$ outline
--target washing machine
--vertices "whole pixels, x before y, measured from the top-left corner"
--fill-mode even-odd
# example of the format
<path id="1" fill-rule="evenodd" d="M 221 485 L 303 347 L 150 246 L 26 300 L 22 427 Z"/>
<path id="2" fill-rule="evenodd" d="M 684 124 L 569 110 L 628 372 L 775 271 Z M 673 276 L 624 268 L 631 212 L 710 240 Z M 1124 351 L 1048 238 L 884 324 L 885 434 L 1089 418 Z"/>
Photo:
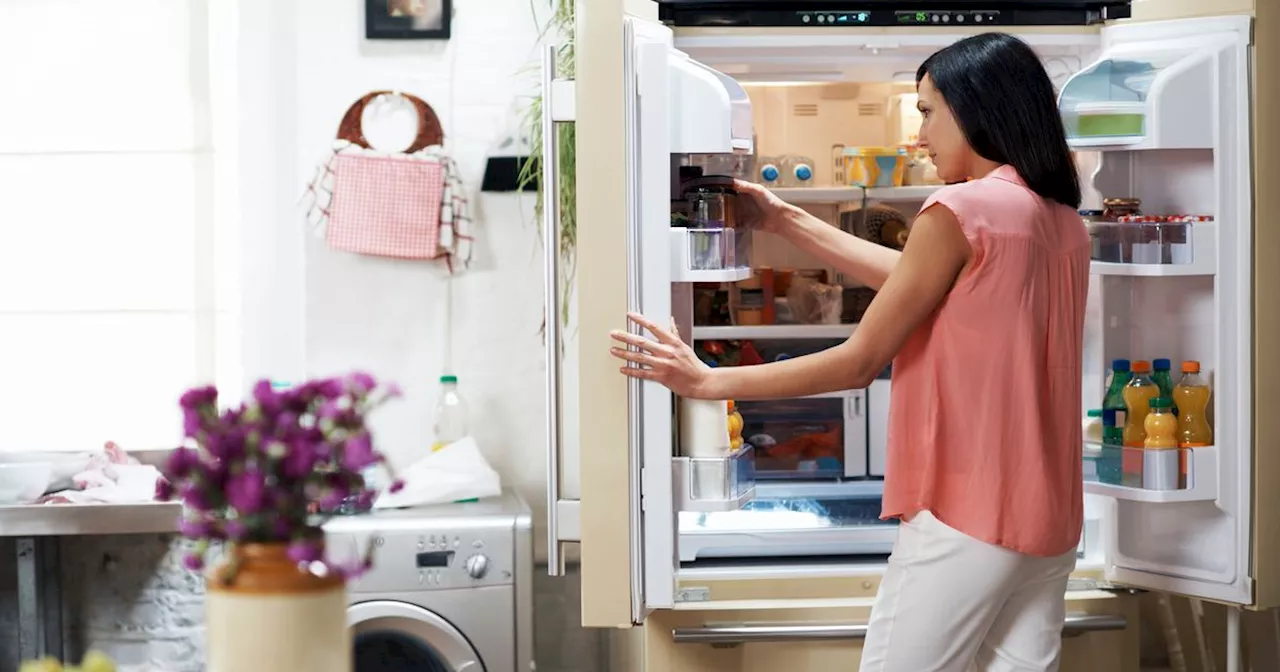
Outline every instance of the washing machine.
<path id="1" fill-rule="evenodd" d="M 373 568 L 349 584 L 347 618 L 353 641 L 353 672 L 528 672 L 533 670 L 532 570 L 533 566 L 531 516 L 527 505 L 509 490 L 500 496 L 475 502 L 380 511 L 331 519 L 324 526 L 330 555 L 341 561 L 355 561 L 372 543 L 374 556 Z"/>

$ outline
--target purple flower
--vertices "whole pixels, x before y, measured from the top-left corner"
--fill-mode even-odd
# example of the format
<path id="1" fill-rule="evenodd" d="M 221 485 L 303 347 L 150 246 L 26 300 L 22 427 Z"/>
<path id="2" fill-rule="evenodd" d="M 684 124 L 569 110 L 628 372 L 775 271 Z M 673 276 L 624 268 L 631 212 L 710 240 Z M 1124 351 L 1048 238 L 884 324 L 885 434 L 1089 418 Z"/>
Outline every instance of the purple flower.
<path id="1" fill-rule="evenodd" d="M 357 472 L 377 461 L 377 457 L 373 451 L 372 440 L 369 434 L 362 432 L 347 439 L 343 446 L 342 457 L 342 466 L 348 470 Z"/>
<path id="2" fill-rule="evenodd" d="M 389 491 L 392 493 L 396 493 L 401 491 L 405 486 L 405 482 L 400 479 L 396 479 L 390 484 Z"/>
<path id="3" fill-rule="evenodd" d="M 242 519 L 236 518 L 225 521 L 223 528 L 227 539 L 234 541 L 243 539 L 248 534 L 248 527 Z"/>
<path id="4" fill-rule="evenodd" d="M 165 474 L 170 479 L 182 479 L 191 473 L 194 468 L 198 467 L 200 461 L 197 451 L 187 448 L 178 448 L 171 452 L 166 461 Z"/>
<path id="5" fill-rule="evenodd" d="M 308 563 L 321 560 L 323 556 L 324 545 L 316 540 L 306 539 L 299 539 L 291 543 L 287 550 L 288 557 L 295 562 L 300 563 Z"/>
<path id="6" fill-rule="evenodd" d="M 179 531 L 182 536 L 192 539 L 203 539 L 211 536 L 212 528 L 209 522 L 205 520 L 184 518 L 179 525 Z"/>
<path id="7" fill-rule="evenodd" d="M 373 391 L 377 386 L 376 379 L 370 374 L 363 372 L 354 372 L 348 376 L 346 381 L 349 389 L 359 396 L 363 396 Z"/>
<path id="8" fill-rule="evenodd" d="M 204 386 L 190 389 L 181 396 L 179 404 L 184 409 L 199 410 L 207 406 L 216 405 L 218 394 L 216 387 L 212 386 Z"/>
<path id="9" fill-rule="evenodd" d="M 203 417 L 200 411 L 194 409 L 182 408 L 183 418 L 183 428 L 184 436 L 191 438 L 195 438 L 200 433 L 203 428 Z"/>
<path id="10" fill-rule="evenodd" d="M 198 484 L 189 480 L 179 485 L 178 492 L 183 502 L 187 507 L 197 511 L 207 511 L 211 508 L 208 503 L 209 501 L 204 492 Z"/>
<path id="11" fill-rule="evenodd" d="M 187 553 L 183 559 L 183 564 L 185 568 L 191 571 L 200 571 L 204 566 L 204 560 L 202 556 L 194 553 Z"/>
<path id="12" fill-rule="evenodd" d="M 279 413 L 283 409 L 284 401 L 281 395 L 273 387 L 270 381 L 264 379 L 257 382 L 254 387 L 252 393 L 254 399 L 265 415 L 273 416 Z"/>
<path id="13" fill-rule="evenodd" d="M 207 448 L 211 455 L 222 460 L 235 460 L 245 455 L 245 430 L 240 427 L 233 427 L 223 434 L 214 438 L 211 444 Z"/>
<path id="14" fill-rule="evenodd" d="M 173 498 L 175 491 L 173 487 L 169 481 L 162 477 L 156 480 L 155 491 L 155 499 L 158 501 L 169 501 Z"/>
<path id="15" fill-rule="evenodd" d="M 300 479 L 312 472 L 318 460 L 317 452 L 314 446 L 305 440 L 295 440 L 289 444 L 288 449 L 281 461 L 282 470 L 285 476 L 292 479 Z"/>
<path id="16" fill-rule="evenodd" d="M 226 491 L 227 501 L 239 514 L 248 515 L 256 513 L 262 509 L 265 503 L 266 485 L 264 474 L 255 467 L 251 467 L 240 473 L 232 476 L 228 481 Z"/>

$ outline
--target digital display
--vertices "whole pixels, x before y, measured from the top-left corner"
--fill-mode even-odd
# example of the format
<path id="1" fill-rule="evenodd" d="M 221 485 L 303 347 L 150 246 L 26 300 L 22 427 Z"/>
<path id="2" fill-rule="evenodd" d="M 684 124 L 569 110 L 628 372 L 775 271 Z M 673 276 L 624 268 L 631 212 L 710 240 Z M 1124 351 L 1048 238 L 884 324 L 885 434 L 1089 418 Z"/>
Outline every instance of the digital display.
<path id="1" fill-rule="evenodd" d="M 443 568 L 448 567 L 454 554 L 452 551 L 419 552 L 416 557 L 416 563 L 418 568 Z"/>

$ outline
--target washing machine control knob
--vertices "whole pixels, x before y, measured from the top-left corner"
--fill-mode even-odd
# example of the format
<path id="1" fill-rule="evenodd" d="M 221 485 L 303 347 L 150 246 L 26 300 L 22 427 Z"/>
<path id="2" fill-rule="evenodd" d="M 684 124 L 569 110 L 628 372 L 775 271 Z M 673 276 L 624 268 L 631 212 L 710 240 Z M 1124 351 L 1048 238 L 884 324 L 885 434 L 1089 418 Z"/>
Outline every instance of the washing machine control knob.
<path id="1" fill-rule="evenodd" d="M 488 568 L 489 560 L 486 555 L 479 553 L 466 558 L 465 566 L 466 570 L 473 579 L 478 579 L 482 578 L 486 575 Z"/>

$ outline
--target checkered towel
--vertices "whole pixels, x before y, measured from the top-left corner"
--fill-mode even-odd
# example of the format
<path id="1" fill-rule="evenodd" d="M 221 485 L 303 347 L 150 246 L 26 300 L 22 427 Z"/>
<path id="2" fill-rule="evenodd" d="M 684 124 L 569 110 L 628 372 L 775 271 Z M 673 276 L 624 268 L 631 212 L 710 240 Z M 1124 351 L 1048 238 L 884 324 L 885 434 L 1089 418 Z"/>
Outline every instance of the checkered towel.
<path id="1" fill-rule="evenodd" d="M 316 232 L 334 249 L 367 255 L 419 260 L 444 258 L 451 273 L 457 270 L 456 261 L 464 268 L 470 264 L 472 243 L 466 197 L 456 164 L 439 146 L 431 146 L 413 154 L 393 153 L 364 148 L 338 139 L 330 157 L 319 165 L 315 176 L 304 194 L 308 221 Z"/>

